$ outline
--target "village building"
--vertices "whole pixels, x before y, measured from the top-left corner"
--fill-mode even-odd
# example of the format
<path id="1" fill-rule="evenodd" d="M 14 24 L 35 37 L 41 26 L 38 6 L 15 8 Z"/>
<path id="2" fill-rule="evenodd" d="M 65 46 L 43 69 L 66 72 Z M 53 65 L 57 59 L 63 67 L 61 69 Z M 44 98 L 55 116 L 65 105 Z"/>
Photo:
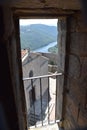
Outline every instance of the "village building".
<path id="1" fill-rule="evenodd" d="M 23 77 L 24 79 L 27 78 L 39 76 L 48 75 L 48 58 L 45 57 L 40 54 L 41 53 L 30 52 L 26 49 L 22 50 L 21 49 L 22 63 Z M 33 86 L 32 88 L 31 81 L 32 80 L 24 80 L 24 87 L 26 100 L 27 110 L 27 114 L 29 115 L 33 105 L 36 102 L 34 101 L 40 100 L 40 81 L 37 77 L 37 79 L 34 79 L 33 82 Z M 48 82 L 47 78 L 43 78 L 42 81 L 42 98 L 44 94 L 44 96 L 45 96 L 48 89 Z M 48 101 L 45 101 L 44 105 L 48 103 L 45 103 Z M 37 104 L 40 106 L 40 103 Z M 40 114 L 41 113 L 37 114 L 39 116 Z"/>

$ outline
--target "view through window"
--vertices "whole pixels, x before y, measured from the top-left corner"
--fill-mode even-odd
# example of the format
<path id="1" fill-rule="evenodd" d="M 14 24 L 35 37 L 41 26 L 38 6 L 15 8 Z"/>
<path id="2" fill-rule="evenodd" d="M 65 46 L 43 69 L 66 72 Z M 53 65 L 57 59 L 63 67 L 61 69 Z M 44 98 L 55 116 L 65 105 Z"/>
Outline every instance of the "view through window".
<path id="1" fill-rule="evenodd" d="M 20 22 L 20 32 L 21 44 L 21 48 L 23 49 L 30 48 L 31 51 L 38 52 L 48 52 L 46 53 L 50 52 L 55 53 L 57 52 L 57 32 L 58 34 L 57 29 L 57 21 L 59 20 L 55 19 L 29 19 L 31 20 L 27 19 L 28 20 L 21 19 Z"/>
<path id="2" fill-rule="evenodd" d="M 22 68 L 23 72 L 23 76 L 25 93 L 27 109 L 28 121 L 28 126 L 31 126 L 41 124 L 46 124 L 56 120 L 56 95 L 56 82 L 57 76 L 53 77 L 52 75 L 51 77 L 48 75 L 53 74 L 57 74 L 57 54 L 58 50 L 57 43 L 57 37 L 58 33 L 57 28 L 57 24 L 58 20 L 56 19 L 20 19 L 20 32 L 21 48 Z"/>

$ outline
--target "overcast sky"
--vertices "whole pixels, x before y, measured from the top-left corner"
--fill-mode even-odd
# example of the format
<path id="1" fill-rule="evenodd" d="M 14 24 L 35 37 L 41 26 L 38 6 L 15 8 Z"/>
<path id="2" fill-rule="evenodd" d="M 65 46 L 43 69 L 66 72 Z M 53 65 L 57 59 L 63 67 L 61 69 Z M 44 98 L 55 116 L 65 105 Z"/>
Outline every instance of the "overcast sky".
<path id="1" fill-rule="evenodd" d="M 57 26 L 57 23 L 58 19 L 28 19 L 24 20 L 26 19 L 21 19 L 20 21 L 20 25 L 24 25 L 37 24 L 45 24 L 51 26 Z"/>

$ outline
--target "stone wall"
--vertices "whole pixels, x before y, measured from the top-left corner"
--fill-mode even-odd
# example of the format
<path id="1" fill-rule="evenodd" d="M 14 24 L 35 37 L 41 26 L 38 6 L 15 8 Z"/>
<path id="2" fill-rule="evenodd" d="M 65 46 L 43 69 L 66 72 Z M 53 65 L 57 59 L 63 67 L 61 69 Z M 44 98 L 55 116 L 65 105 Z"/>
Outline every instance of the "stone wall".
<path id="1" fill-rule="evenodd" d="M 80 13 L 79 12 L 67 18 L 67 29 L 66 46 L 66 55 L 65 62 L 64 85 L 64 98 L 63 103 L 64 101 L 63 108 L 63 112 L 64 124 L 63 124 L 65 129 L 74 129 L 82 127 L 87 127 L 87 26 L 85 26 L 82 18 Z"/>
<path id="2" fill-rule="evenodd" d="M 48 59 L 42 56 L 40 55 L 42 54 L 36 53 L 30 53 L 29 57 L 27 54 L 27 57 L 25 56 L 26 57 L 24 61 L 22 62 L 23 78 L 28 78 L 30 77 L 30 73 L 31 71 L 33 72 L 31 77 L 35 77 L 39 76 L 48 75 Z M 31 80 L 26 80 L 28 81 L 24 81 L 25 97 L 26 97 L 27 113 L 31 112 L 30 111 L 30 104 L 31 98 L 30 100 L 31 96 L 30 98 L 30 92 L 32 89 Z M 39 100 L 40 98 L 40 79 L 34 79 L 33 81 L 33 85 L 35 89 L 35 100 Z M 48 82 L 47 78 L 43 78 L 41 79 L 42 87 L 42 97 L 47 90 L 48 88 Z"/>
<path id="3" fill-rule="evenodd" d="M 59 48 L 58 62 L 59 71 L 64 71 L 64 76 L 58 80 L 58 84 L 59 86 L 57 91 L 58 95 L 57 97 L 59 104 L 57 107 L 58 110 L 56 115 L 63 119 L 63 125 L 66 130 L 70 129 L 75 129 L 81 127 L 86 127 L 87 125 L 87 28 L 83 23 L 80 13 L 76 14 L 74 14 L 69 16 L 67 19 L 63 18 L 60 19 L 58 25 L 59 23 L 59 31 L 60 29 L 59 35 Z M 20 58 L 21 58 L 20 53 L 19 40 L 18 19 L 15 19 L 15 30 L 14 28 L 12 24 L 13 24 L 13 17 L 10 10 L 6 8 L 7 7 L 3 8 L 0 7 L 0 20 L 1 18 L 0 27 L 1 28 L 0 35 L 0 55 L 1 61 L 2 61 L 0 65 L 1 71 L 0 81 L 1 83 L 1 89 L 0 93 L 2 97 L 0 98 L 1 100 L 1 104 L 4 108 L 9 125 L 10 128 L 14 130 L 14 129 L 18 129 L 18 127 L 22 130 L 26 129 L 25 121 L 23 120 L 26 120 L 24 106 L 25 108 L 24 97 L 24 93 L 22 81 Z M 65 3 L 64 5 L 63 3 L 64 7 L 65 9 Z M 15 106 L 15 102 L 16 100 L 16 104 Z"/>
<path id="4" fill-rule="evenodd" d="M 2 112 L 1 121 L 2 128 L 0 129 L 14 129 L 12 130 L 18 129 L 23 130 L 27 128 L 26 117 L 26 108 L 25 101 L 24 90 L 22 81 L 22 77 L 21 72 L 22 72 L 20 60 L 20 48 L 17 39 L 20 36 L 18 35 L 17 35 L 19 31 L 18 19 L 14 22 L 13 15 L 12 10 L 8 7 L 7 6 L 3 7 L 0 6 L 0 58 L 2 62 L 0 64 L 0 73 L 1 71 L 0 80 L 0 108 Z M 15 23 L 16 27 L 16 30 L 15 29 L 14 23 Z M 17 31 L 16 35 L 15 33 Z M 17 123 L 14 123 L 15 122 Z"/>
<path id="5" fill-rule="evenodd" d="M 57 61 L 58 54 L 48 53 L 41 53 L 41 54 L 49 59 L 49 64 L 53 63 L 53 64 L 57 65 L 58 62 Z"/>

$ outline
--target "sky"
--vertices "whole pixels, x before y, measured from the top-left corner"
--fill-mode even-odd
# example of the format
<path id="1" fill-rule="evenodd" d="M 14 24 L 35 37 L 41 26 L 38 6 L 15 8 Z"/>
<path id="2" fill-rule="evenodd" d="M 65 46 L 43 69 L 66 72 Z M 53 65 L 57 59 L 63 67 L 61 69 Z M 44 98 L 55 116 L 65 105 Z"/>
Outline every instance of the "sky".
<path id="1" fill-rule="evenodd" d="M 24 25 L 37 24 L 43 24 L 51 26 L 57 26 L 57 23 L 58 19 L 21 19 L 20 21 L 20 25 Z"/>

